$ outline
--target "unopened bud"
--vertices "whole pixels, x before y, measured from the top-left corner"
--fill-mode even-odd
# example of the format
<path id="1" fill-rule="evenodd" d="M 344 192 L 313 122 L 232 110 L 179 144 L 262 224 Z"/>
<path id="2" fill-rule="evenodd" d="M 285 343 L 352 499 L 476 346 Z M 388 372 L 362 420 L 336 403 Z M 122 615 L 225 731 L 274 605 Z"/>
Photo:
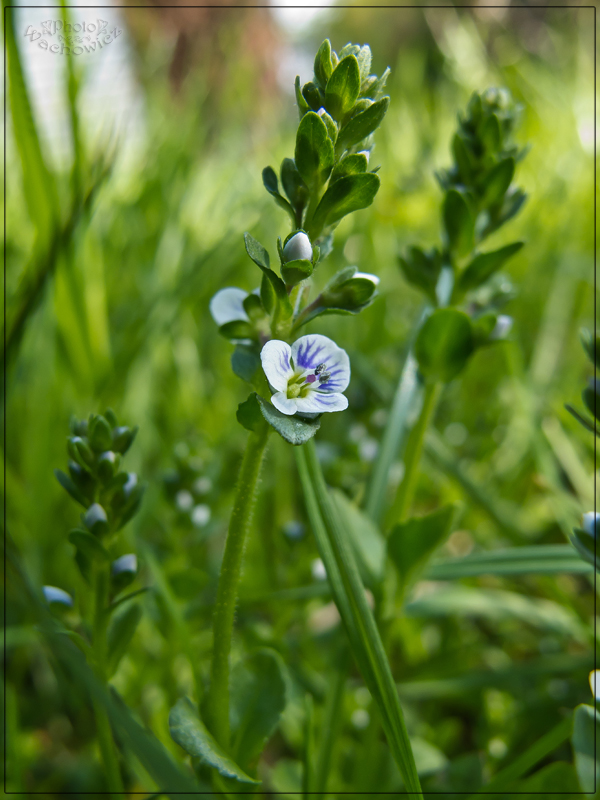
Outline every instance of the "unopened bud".
<path id="1" fill-rule="evenodd" d="M 591 536 L 591 537 L 596 538 L 597 531 L 597 527 L 600 519 L 600 513 L 592 512 L 588 512 L 583 515 L 582 526 L 583 530 Z"/>
<path id="2" fill-rule="evenodd" d="M 313 249 L 309 238 L 305 232 L 298 232 L 288 240 L 283 249 L 284 262 L 289 262 L 299 260 L 306 260 L 311 261 L 313 256 Z"/>

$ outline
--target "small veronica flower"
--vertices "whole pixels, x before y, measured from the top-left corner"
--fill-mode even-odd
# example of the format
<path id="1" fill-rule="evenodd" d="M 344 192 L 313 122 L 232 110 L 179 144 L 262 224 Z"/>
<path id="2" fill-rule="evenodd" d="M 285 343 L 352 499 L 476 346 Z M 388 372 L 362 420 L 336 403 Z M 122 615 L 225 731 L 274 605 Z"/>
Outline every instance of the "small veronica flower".
<path id="1" fill-rule="evenodd" d="M 248 295 L 248 293 L 241 289 L 236 287 L 227 287 L 217 292 L 212 298 L 209 305 L 210 312 L 215 322 L 219 327 L 230 322 L 243 320 L 249 322 L 249 318 L 243 306 L 243 302 Z"/>
<path id="2" fill-rule="evenodd" d="M 270 400 L 282 414 L 293 415 L 298 412 L 302 414 L 315 414 L 345 410 L 348 405 L 348 399 L 341 393 L 347 388 L 350 378 L 350 363 L 347 353 L 336 345 L 331 339 L 319 334 L 310 334 L 301 337 L 291 346 L 281 340 L 272 340 L 266 343 L 261 352 L 261 359 L 264 372 L 274 393 Z"/>

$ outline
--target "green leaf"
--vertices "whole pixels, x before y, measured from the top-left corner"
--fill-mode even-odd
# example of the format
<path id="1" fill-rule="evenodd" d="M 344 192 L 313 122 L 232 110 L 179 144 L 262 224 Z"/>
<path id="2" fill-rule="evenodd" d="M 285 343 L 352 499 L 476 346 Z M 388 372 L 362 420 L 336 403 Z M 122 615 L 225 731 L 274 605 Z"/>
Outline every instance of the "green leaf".
<path id="1" fill-rule="evenodd" d="M 435 551 L 447 538 L 450 534 L 456 509 L 455 505 L 448 505 L 425 516 L 412 518 L 395 526 L 390 534 L 387 546 L 389 555 L 398 570 L 401 579 L 404 586 L 413 581 L 416 575 L 422 571 Z"/>
<path id="2" fill-rule="evenodd" d="M 267 424 L 261 412 L 256 393 L 251 393 L 245 402 L 239 404 L 236 414 L 237 420 L 243 427 L 252 432 L 258 433 L 264 430 Z"/>
<path id="3" fill-rule="evenodd" d="M 325 89 L 327 83 L 333 71 L 333 67 L 330 40 L 325 39 L 317 52 L 314 63 L 314 73 L 316 78 L 322 89 Z"/>
<path id="4" fill-rule="evenodd" d="M 594 794 L 595 786 L 600 780 L 600 714 L 591 706 L 582 703 L 574 710 L 572 743 L 576 772 L 582 792 Z"/>
<path id="5" fill-rule="evenodd" d="M 137 603 L 133 603 L 120 613 L 114 616 L 108 631 L 108 670 L 109 676 L 113 675 L 126 652 L 136 630 L 142 615 L 142 607 Z"/>
<path id="6" fill-rule="evenodd" d="M 372 54 L 369 45 L 365 44 L 359 49 L 358 53 L 355 54 L 358 62 L 361 81 L 361 83 L 367 79 L 371 70 Z"/>
<path id="7" fill-rule="evenodd" d="M 581 560 L 569 544 L 522 546 L 473 554 L 459 558 L 454 558 L 432 563 L 427 569 L 426 576 L 428 580 L 450 581 L 466 577 L 477 577 L 483 575 L 501 575 L 510 576 L 536 574 L 579 573 L 592 572 L 591 566 Z"/>
<path id="8" fill-rule="evenodd" d="M 46 248 L 58 223 L 59 206 L 54 178 L 45 161 L 33 114 L 15 35 L 15 20 L 16 10 L 11 7 L 5 9 L 5 27 L 8 88 L 13 129 L 16 133 L 15 141 L 20 160 L 23 179 L 23 190 L 31 221 L 36 228 L 40 249 Z"/>
<path id="9" fill-rule="evenodd" d="M 295 92 L 296 100 L 299 112 L 300 119 L 308 112 L 310 111 L 310 107 L 305 100 L 302 94 L 300 80 L 298 75 L 295 80 Z"/>
<path id="10" fill-rule="evenodd" d="M 576 773 L 573 766 L 568 763 L 559 761 L 547 765 L 530 776 L 518 786 L 518 797 L 522 800 L 539 800 L 542 796 L 550 797 L 562 794 L 572 796 L 580 791 Z"/>
<path id="11" fill-rule="evenodd" d="M 252 383 L 261 365 L 259 353 L 253 347 L 246 345 L 238 344 L 235 349 L 231 357 L 231 365 L 234 373 L 243 380 Z"/>
<path id="12" fill-rule="evenodd" d="M 573 611 L 549 600 L 532 598 L 512 592 L 502 590 L 474 588 L 456 584 L 441 587 L 430 594 L 410 602 L 405 608 L 405 613 L 410 616 L 429 618 L 444 617 L 452 615 L 486 619 L 498 622 L 511 619 L 582 642 L 589 641 L 589 633 Z"/>
<path id="13" fill-rule="evenodd" d="M 310 277 L 313 272 L 313 265 L 312 261 L 305 259 L 297 259 L 299 260 L 290 261 L 282 265 L 281 272 L 283 278 L 287 286 L 293 286 Z"/>
<path id="14" fill-rule="evenodd" d="M 325 91 L 325 107 L 328 112 L 336 121 L 341 122 L 353 107 L 359 95 L 360 89 L 360 70 L 357 58 L 353 55 L 348 55 L 340 60 L 328 81 Z"/>
<path id="15" fill-rule="evenodd" d="M 524 242 L 515 242 L 494 251 L 478 254 L 468 265 L 459 277 L 457 283 L 457 290 L 462 293 L 469 291 L 478 287 L 486 281 L 514 255 L 523 247 Z"/>
<path id="16" fill-rule="evenodd" d="M 57 480 L 60 484 L 71 496 L 75 500 L 85 508 L 89 505 L 89 501 L 64 472 L 58 469 L 54 469 L 54 474 Z"/>
<path id="17" fill-rule="evenodd" d="M 88 438 L 90 445 L 95 452 L 100 453 L 110 450 L 112 446 L 112 428 L 104 417 L 100 415 L 94 415 L 91 420 L 89 427 Z"/>
<path id="18" fill-rule="evenodd" d="M 260 784 L 260 782 L 247 775 L 224 751 L 209 732 L 199 717 L 191 701 L 187 698 L 181 698 L 171 710 L 169 717 L 169 725 L 172 738 L 178 744 L 190 755 L 218 771 L 220 775 L 237 781 L 243 784 Z"/>
<path id="19" fill-rule="evenodd" d="M 508 189 L 513 179 L 515 170 L 515 159 L 511 157 L 502 160 L 491 170 L 486 179 L 483 197 L 483 203 L 488 206 L 492 206 L 501 201 Z"/>
<path id="20" fill-rule="evenodd" d="M 294 210 L 288 201 L 279 193 L 278 186 L 278 182 L 276 174 L 271 167 L 264 168 L 262 173 L 263 183 L 269 193 L 280 207 L 289 214 L 293 225 L 295 223 L 295 215 Z"/>
<path id="21" fill-rule="evenodd" d="M 302 178 L 308 186 L 317 189 L 327 181 L 334 164 L 334 149 L 325 123 L 317 113 L 311 111 L 304 115 L 299 125 L 296 137 L 295 158 L 296 166 Z"/>
<path id="22" fill-rule="evenodd" d="M 460 256 L 465 255 L 472 250 L 474 239 L 474 225 L 475 221 L 463 194 L 455 189 L 450 189 L 445 196 L 442 209 L 444 226 L 449 248 Z"/>
<path id="23" fill-rule="evenodd" d="M 323 99 L 318 86 L 312 82 L 307 82 L 302 88 L 302 94 L 304 98 L 311 110 L 318 112 L 323 105 Z"/>
<path id="24" fill-rule="evenodd" d="M 442 265 L 441 255 L 436 249 L 426 252 L 418 247 L 412 246 L 407 249 L 405 257 L 399 256 L 399 265 L 407 281 L 425 292 L 432 301 L 436 304 L 436 288 Z"/>
<path id="25" fill-rule="evenodd" d="M 582 329 L 580 333 L 581 342 L 591 362 L 596 364 L 596 366 L 600 368 L 600 333 L 592 334 L 588 329 Z"/>
<path id="26" fill-rule="evenodd" d="M 257 332 L 252 324 L 244 320 L 233 320 L 222 325 L 218 328 L 218 332 L 225 338 L 229 340 L 252 340 L 257 339 Z"/>
<path id="27" fill-rule="evenodd" d="M 501 143 L 501 136 L 500 123 L 498 118 L 495 114 L 491 114 L 485 121 L 481 129 L 480 137 L 489 153 L 491 154 L 495 153 L 500 149 Z"/>
<path id="28" fill-rule="evenodd" d="M 293 159 L 289 158 L 285 158 L 282 162 L 281 167 L 281 180 L 283 188 L 292 205 L 297 212 L 301 212 L 308 201 L 309 197 L 309 191 L 299 172 Z"/>
<path id="29" fill-rule="evenodd" d="M 468 149 L 463 138 L 460 133 L 456 133 L 453 138 L 452 145 L 453 154 L 463 183 L 468 185 L 471 181 L 472 177 L 473 167 Z"/>
<path id="30" fill-rule="evenodd" d="M 231 712 L 232 752 L 236 761 L 244 770 L 254 765 L 277 726 L 286 704 L 286 693 L 285 670 L 282 659 L 276 651 L 264 648 L 234 666 L 231 676 Z"/>
<path id="31" fill-rule="evenodd" d="M 377 587 L 383 579 L 384 573 L 386 550 L 385 540 L 378 526 L 357 507 L 342 491 L 335 489 L 330 489 L 330 493 L 338 509 L 340 516 L 345 523 L 347 532 L 355 553 L 355 557 L 363 580 L 371 587 Z"/>
<path id="32" fill-rule="evenodd" d="M 359 153 L 346 156 L 340 160 L 332 172 L 331 183 L 333 183 L 339 179 L 348 175 L 361 174 L 366 173 L 368 165 L 367 157 L 362 153 Z"/>
<path id="33" fill-rule="evenodd" d="M 349 175 L 341 178 L 329 186 L 318 205 L 308 231 L 311 240 L 315 240 L 326 226 L 332 225 L 350 213 L 368 207 L 373 201 L 379 189 L 380 183 L 378 176 L 372 173 Z"/>
<path id="34" fill-rule="evenodd" d="M 352 651 L 366 684 L 378 707 L 386 737 L 393 756 L 400 769 L 407 790 L 422 798 L 418 776 L 396 686 L 377 626 L 367 600 L 364 588 L 346 532 L 346 528 L 330 495 L 324 480 L 312 439 L 304 448 L 298 448 L 295 453 L 307 509 L 335 601 L 345 626 Z"/>
<path id="35" fill-rule="evenodd" d="M 415 354 L 421 371 L 427 376 L 444 382 L 448 382 L 455 378 L 465 366 L 474 348 L 472 325 L 469 318 L 465 313 L 452 308 L 442 308 L 435 311 L 426 320 L 418 334 L 415 344 Z"/>
<path id="36" fill-rule="evenodd" d="M 368 108 L 355 116 L 343 127 L 338 136 L 337 143 L 338 152 L 351 147 L 362 141 L 379 127 L 389 107 L 390 97 L 384 97 L 373 104 Z"/>
<path id="37" fill-rule="evenodd" d="M 102 563 L 107 563 L 110 559 L 109 554 L 97 538 L 86 530 L 75 529 L 70 532 L 68 537 L 70 542 L 87 558 L 91 560 L 97 560 Z"/>
<path id="38" fill-rule="evenodd" d="M 266 277 L 270 284 L 276 299 L 275 308 L 273 315 L 274 324 L 276 325 L 281 321 L 289 320 L 293 315 L 293 311 L 284 282 L 270 267 L 270 261 L 269 254 L 263 246 L 248 233 L 244 233 L 245 246 L 248 254 L 254 262 L 263 272 L 264 277 Z M 271 299 L 261 286 L 261 299 L 265 308 L 268 311 Z"/>
<path id="39" fill-rule="evenodd" d="M 312 438 L 320 427 L 320 419 L 305 419 L 296 415 L 290 416 L 285 415 L 278 411 L 274 406 L 259 395 L 257 395 L 257 399 L 260 405 L 261 411 L 266 421 L 287 441 L 293 445 L 300 445 Z"/>

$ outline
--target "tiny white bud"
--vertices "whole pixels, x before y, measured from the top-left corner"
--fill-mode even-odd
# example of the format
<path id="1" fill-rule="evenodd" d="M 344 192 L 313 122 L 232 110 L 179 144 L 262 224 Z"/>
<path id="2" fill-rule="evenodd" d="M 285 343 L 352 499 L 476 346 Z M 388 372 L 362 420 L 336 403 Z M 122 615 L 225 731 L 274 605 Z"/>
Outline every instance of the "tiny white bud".
<path id="1" fill-rule="evenodd" d="M 359 278 L 371 281 L 375 286 L 379 286 L 380 279 L 377 275 L 366 273 L 360 272 L 356 272 L 353 276 L 351 280 Z"/>
<path id="2" fill-rule="evenodd" d="M 367 161 L 367 165 L 368 165 L 370 157 L 370 151 L 368 150 L 358 151 L 357 155 L 363 155 L 366 157 Z"/>
<path id="3" fill-rule="evenodd" d="M 193 496 L 189 491 L 185 490 L 180 490 L 177 494 L 175 500 L 177 506 L 180 511 L 188 511 L 192 508 L 193 504 Z"/>
<path id="4" fill-rule="evenodd" d="M 291 261 L 300 260 L 312 260 L 313 255 L 311 242 L 308 236 L 303 232 L 299 232 L 290 238 L 283 249 L 284 259 L 286 263 Z"/>
<path id="5" fill-rule="evenodd" d="M 594 538 L 596 537 L 597 527 L 600 516 L 600 513 L 588 512 L 583 514 L 582 528 L 591 536 Z"/>
<path id="6" fill-rule="evenodd" d="M 311 564 L 311 570 L 312 576 L 314 580 L 326 580 L 327 576 L 326 570 L 324 564 L 321 559 L 314 559 Z"/>
<path id="7" fill-rule="evenodd" d="M 42 591 L 47 604 L 56 603 L 70 607 L 73 607 L 73 599 L 67 592 L 57 587 L 48 585 L 42 587 Z"/>
<path id="8" fill-rule="evenodd" d="M 193 509 L 191 513 L 191 519 L 193 524 L 197 527 L 202 527 L 206 525 L 210 520 L 211 512 L 209 506 L 202 504 L 197 504 Z"/>
<path id="9" fill-rule="evenodd" d="M 206 477 L 199 477 L 195 482 L 193 487 L 195 492 L 200 495 L 207 494 L 212 488 L 212 482 L 210 478 Z"/>
<path id="10" fill-rule="evenodd" d="M 116 575 L 124 572 L 137 573 L 137 556 L 134 554 L 126 554 L 113 561 L 111 569 L 112 574 Z"/>
<path id="11" fill-rule="evenodd" d="M 600 674 L 600 670 L 594 670 L 590 672 L 589 677 L 590 686 L 592 693 L 596 700 L 600 700 L 600 680 L 597 678 Z"/>

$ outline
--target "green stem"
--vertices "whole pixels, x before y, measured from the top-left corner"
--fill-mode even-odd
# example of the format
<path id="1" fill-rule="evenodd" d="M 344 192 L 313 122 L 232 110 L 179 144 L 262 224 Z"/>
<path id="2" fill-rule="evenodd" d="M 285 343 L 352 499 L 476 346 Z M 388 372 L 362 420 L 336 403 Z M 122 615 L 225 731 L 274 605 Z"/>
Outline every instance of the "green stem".
<path id="1" fill-rule="evenodd" d="M 431 382 L 426 384 L 421 412 L 408 440 L 404 461 L 405 471 L 395 500 L 388 518 L 390 525 L 404 520 L 409 512 L 415 492 L 425 433 L 435 411 L 441 390 L 442 384 L 438 382 Z"/>
<path id="2" fill-rule="evenodd" d="M 408 420 L 415 405 L 420 397 L 420 385 L 417 375 L 417 363 L 410 351 L 406 359 L 390 411 L 388 422 L 378 450 L 377 456 L 368 486 L 365 509 L 367 513 L 375 522 L 379 523 L 382 516 L 388 485 L 390 468 L 400 451 L 408 426 Z"/>
<path id="3" fill-rule="evenodd" d="M 365 591 L 344 526 L 336 506 L 329 494 L 317 456 L 314 439 L 295 449 L 298 468 L 310 519 L 317 541 L 321 557 L 325 565 L 335 601 L 345 626 L 353 653 L 366 684 L 380 709 L 384 728 L 392 754 L 399 767 L 410 797 L 422 798 L 420 784 L 395 682 Z"/>
<path id="4" fill-rule="evenodd" d="M 210 691 L 207 700 L 207 715 L 210 728 L 217 741 L 225 748 L 229 747 L 230 732 L 229 721 L 229 662 L 235 610 L 246 538 L 250 527 L 259 476 L 268 436 L 267 426 L 259 433 L 250 432 L 242 463 L 221 566 L 213 623 L 213 646 Z"/>
<path id="5" fill-rule="evenodd" d="M 105 686 L 107 682 L 107 638 L 110 567 L 98 565 L 94 569 L 94 604 L 92 625 L 93 637 L 93 650 L 96 663 L 96 673 Z M 122 796 L 124 789 L 119 767 L 117 751 L 107 713 L 105 707 L 94 700 L 93 704 L 95 715 L 98 740 L 106 775 L 109 792 Z"/>
<path id="6" fill-rule="evenodd" d="M 342 721 L 342 706 L 345 684 L 348 676 L 349 662 L 347 648 L 344 646 L 331 684 L 330 684 L 326 702 L 322 727 L 322 733 L 319 743 L 317 762 L 315 770 L 315 800 L 321 800 L 326 796 L 328 778 L 331 767 L 332 756 L 334 745 L 337 740 Z"/>

